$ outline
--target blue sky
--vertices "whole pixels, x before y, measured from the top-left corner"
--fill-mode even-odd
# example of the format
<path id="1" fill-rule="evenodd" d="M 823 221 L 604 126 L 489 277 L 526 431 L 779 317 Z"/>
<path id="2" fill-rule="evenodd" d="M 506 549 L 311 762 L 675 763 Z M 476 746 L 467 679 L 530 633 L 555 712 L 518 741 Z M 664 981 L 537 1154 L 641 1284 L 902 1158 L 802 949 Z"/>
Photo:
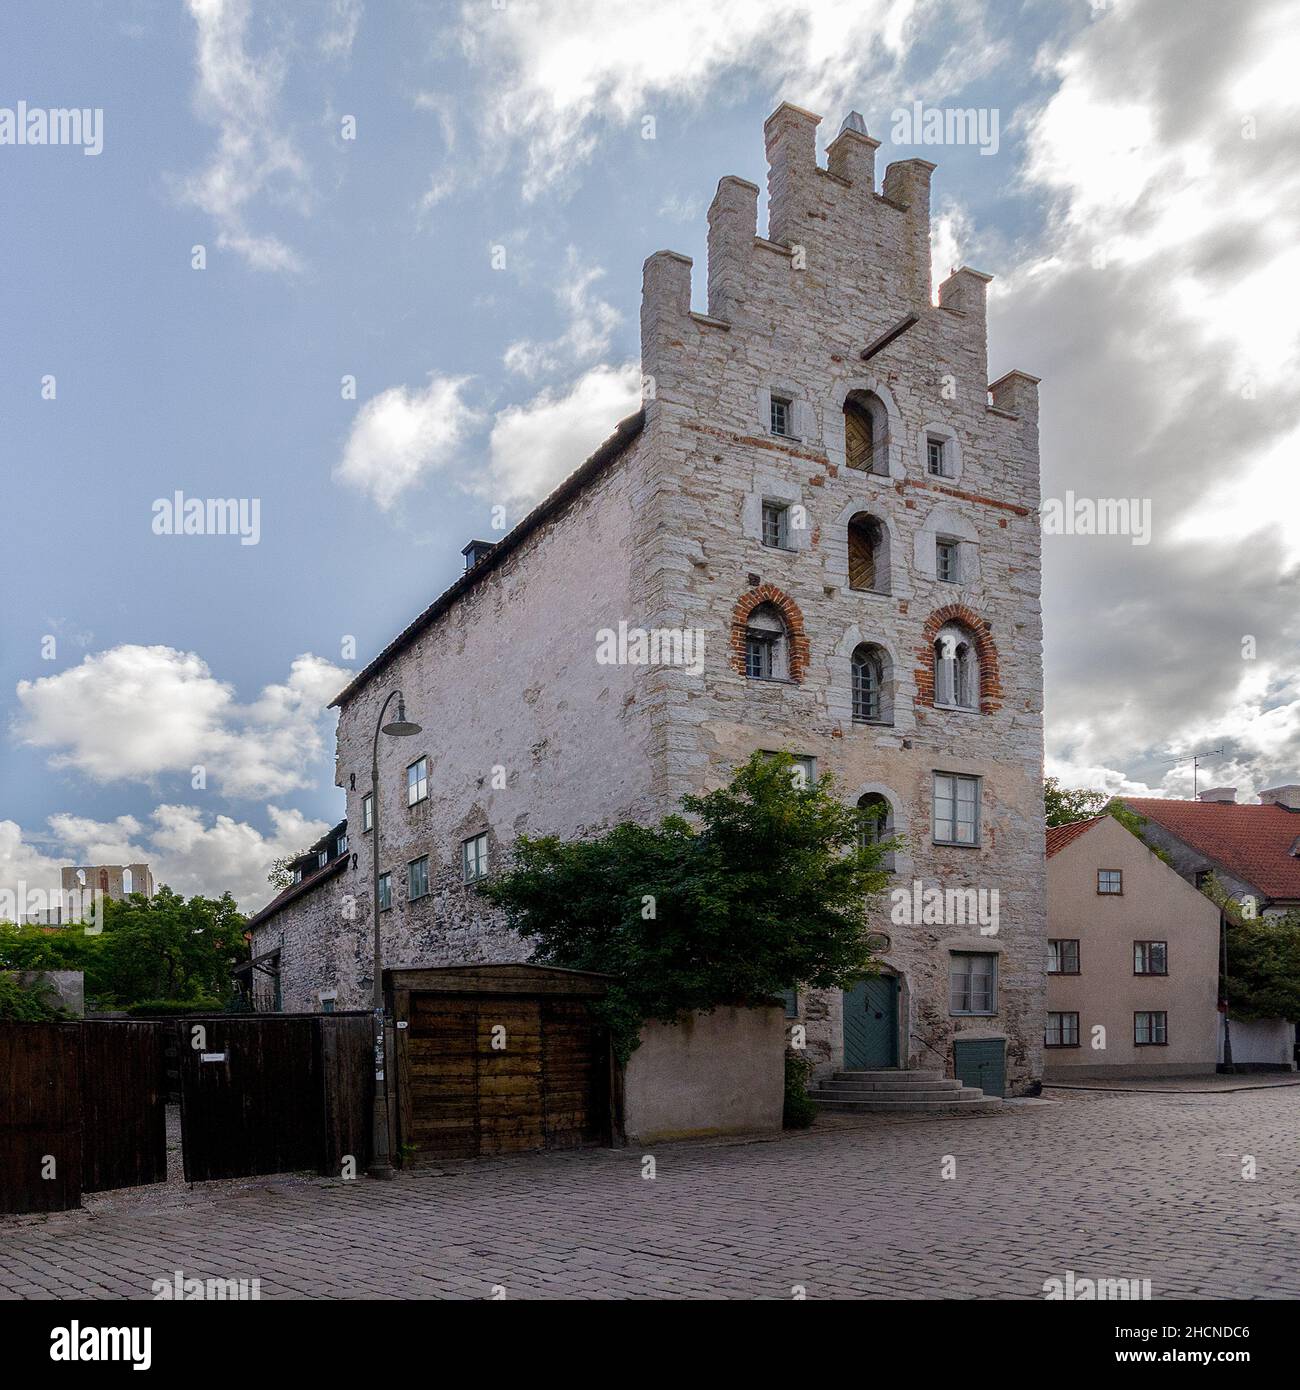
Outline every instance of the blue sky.
<path id="1" fill-rule="evenodd" d="M 325 701 L 460 570 L 459 548 L 503 506 L 512 524 L 633 407 L 641 261 L 661 246 L 692 254 L 702 308 L 705 212 L 718 177 L 734 172 L 764 185 L 761 121 L 782 98 L 823 113 L 823 145 L 856 107 L 890 159 L 920 152 L 935 161 L 935 262 L 992 272 L 990 374 L 1016 366 L 1044 377 L 1044 493 L 1150 497 L 1155 521 L 1149 547 L 1121 538 L 1047 538 L 1049 753 L 1067 782 L 1185 795 L 1190 774 L 1157 761 L 1197 746 L 1229 748 L 1212 777 L 1253 789 L 1300 774 L 1300 692 L 1296 688 L 1295 265 L 1294 46 L 1283 5 L 1260 0 L 1224 11 L 1202 4 L 927 4 L 920 0 L 679 3 L 464 4 L 136 0 L 127 4 L 8 5 L 0 21 L 0 105 L 102 107 L 103 151 L 0 145 L 6 268 L 0 290 L 3 507 L 13 547 L 0 657 L 6 736 L 0 748 L 0 875 L 34 881 L 68 859 L 146 858 L 182 891 L 231 889 L 255 907 L 271 856 L 299 848 L 340 810 Z M 1000 148 L 896 149 L 890 114 L 913 101 L 996 110 Z M 154 535 L 151 506 L 179 489 L 189 496 L 259 498 L 261 538 Z"/>

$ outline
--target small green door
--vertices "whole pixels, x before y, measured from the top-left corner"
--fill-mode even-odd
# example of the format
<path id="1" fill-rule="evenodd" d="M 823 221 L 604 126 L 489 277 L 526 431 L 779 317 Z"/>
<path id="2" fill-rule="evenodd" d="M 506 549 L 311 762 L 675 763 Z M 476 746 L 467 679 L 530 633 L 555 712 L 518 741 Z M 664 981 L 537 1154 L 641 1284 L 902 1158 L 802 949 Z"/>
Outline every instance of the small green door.
<path id="1" fill-rule="evenodd" d="M 860 981 L 843 995 L 844 1067 L 848 1070 L 870 1070 L 896 1067 L 898 1063 L 898 982 L 895 976 L 880 976 Z"/>
<path id="2" fill-rule="evenodd" d="M 1005 1092 L 1005 1042 L 1001 1039 L 980 1039 L 954 1042 L 954 1068 L 956 1076 L 965 1086 L 978 1087 L 988 1096 L 1003 1097 Z"/>

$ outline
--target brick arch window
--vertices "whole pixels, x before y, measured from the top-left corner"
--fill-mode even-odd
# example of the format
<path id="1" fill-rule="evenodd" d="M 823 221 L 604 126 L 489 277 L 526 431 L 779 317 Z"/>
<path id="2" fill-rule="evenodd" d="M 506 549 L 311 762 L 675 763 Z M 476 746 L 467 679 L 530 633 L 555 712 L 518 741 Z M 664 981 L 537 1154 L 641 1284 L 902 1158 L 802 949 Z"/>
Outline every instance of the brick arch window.
<path id="1" fill-rule="evenodd" d="M 809 662 L 809 647 L 801 611 L 791 598 L 773 585 L 763 584 L 743 595 L 734 607 L 731 628 L 731 653 L 733 669 L 743 676 L 750 676 L 757 666 L 757 678 L 786 679 L 797 683 L 802 681 Z M 781 666 L 764 677 L 762 670 L 764 655 L 760 649 L 769 646 L 768 655 Z"/>
<path id="2" fill-rule="evenodd" d="M 915 672 L 918 705 L 977 709 L 984 713 L 992 713 L 1001 707 L 1002 697 L 998 656 L 987 622 L 965 605 L 953 604 L 933 611 L 925 623 L 922 643 L 915 649 L 919 664 Z M 965 690 L 960 689 L 964 674 Z"/>

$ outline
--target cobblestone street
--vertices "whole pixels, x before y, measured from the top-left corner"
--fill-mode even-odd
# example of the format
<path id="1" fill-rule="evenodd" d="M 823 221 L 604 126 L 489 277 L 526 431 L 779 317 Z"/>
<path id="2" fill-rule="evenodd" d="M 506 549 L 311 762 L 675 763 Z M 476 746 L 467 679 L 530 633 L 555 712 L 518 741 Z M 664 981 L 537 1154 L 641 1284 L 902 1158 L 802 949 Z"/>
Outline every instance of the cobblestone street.
<path id="1" fill-rule="evenodd" d="M 1014 1105 L 987 1117 L 824 1120 L 812 1131 L 769 1141 L 666 1145 L 653 1150 L 655 1177 L 643 1177 L 643 1152 L 599 1150 L 462 1164 L 402 1176 L 391 1184 L 279 1178 L 193 1189 L 175 1185 L 91 1199 L 86 1211 L 0 1222 L 0 1297 L 151 1297 L 151 1282 L 180 1270 L 189 1278 L 259 1278 L 262 1297 L 507 1297 L 622 1298 L 633 1297 L 792 1298 L 801 1287 L 808 1297 L 1042 1297 L 1043 1281 L 1054 1277 L 1150 1279 L 1153 1297 L 1300 1297 L 1300 1087 L 1212 1094 L 1047 1093 L 1053 1103 Z M 1258 1176 L 1242 1179 L 1244 1155 L 1254 1156 Z M 946 1155 L 955 1160 L 955 1177 L 942 1177 Z"/>

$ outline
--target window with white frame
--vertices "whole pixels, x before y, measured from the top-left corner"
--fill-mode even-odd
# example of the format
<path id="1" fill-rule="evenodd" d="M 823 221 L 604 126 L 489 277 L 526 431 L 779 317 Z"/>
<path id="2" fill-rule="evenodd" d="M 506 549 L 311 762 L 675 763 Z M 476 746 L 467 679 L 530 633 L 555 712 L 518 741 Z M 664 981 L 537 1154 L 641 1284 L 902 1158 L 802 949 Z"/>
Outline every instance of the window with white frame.
<path id="1" fill-rule="evenodd" d="M 855 723 L 888 723 L 891 715 L 888 686 L 889 668 L 887 655 L 881 647 L 866 642 L 855 649 L 851 657 L 852 718 Z"/>
<path id="2" fill-rule="evenodd" d="M 996 981 L 997 957 L 993 954 L 971 953 L 953 953 L 950 959 L 950 1013 L 954 1015 L 973 1015 L 990 1016 L 996 1013 Z"/>
<path id="3" fill-rule="evenodd" d="M 980 777 L 945 773 L 935 773 L 933 791 L 933 838 L 936 843 L 960 845 L 978 845 L 980 833 Z"/>
<path id="4" fill-rule="evenodd" d="M 485 878 L 488 872 L 488 835 L 484 832 L 465 840 L 462 845 L 462 859 L 463 881 L 469 883 Z"/>
<path id="5" fill-rule="evenodd" d="M 427 895 L 429 891 L 429 864 L 427 855 L 409 862 L 407 866 L 407 894 L 408 900 L 414 900 Z"/>
<path id="6" fill-rule="evenodd" d="M 793 435 L 793 403 L 791 399 L 773 394 L 770 398 L 770 432 L 774 435 L 789 437 Z"/>
<path id="7" fill-rule="evenodd" d="M 790 549 L 789 529 L 789 507 L 787 503 L 767 500 L 762 502 L 762 542 L 765 547 Z"/>
<path id="8" fill-rule="evenodd" d="M 385 911 L 391 909 L 391 873 L 385 872 L 379 875 L 378 882 L 379 911 Z"/>
<path id="9" fill-rule="evenodd" d="M 373 801 L 372 794 L 365 794 L 362 800 L 362 833 L 370 832 L 373 827 Z"/>
<path id="10" fill-rule="evenodd" d="M 959 709 L 976 710 L 979 706 L 979 668 L 973 640 L 962 628 L 950 624 L 941 629 L 934 645 L 934 701 L 936 706 Z"/>
<path id="11" fill-rule="evenodd" d="M 1134 1043 L 1138 1046 L 1167 1045 L 1167 1013 L 1163 1011 L 1142 1011 L 1134 1013 Z"/>
<path id="12" fill-rule="evenodd" d="M 929 435 L 927 439 L 927 456 L 928 470 L 931 476 L 945 477 L 949 476 L 949 470 L 947 464 L 947 441 L 940 437 Z"/>
<path id="13" fill-rule="evenodd" d="M 1075 1012 L 1047 1012 L 1044 1040 L 1045 1047 L 1079 1047 L 1079 1014 Z"/>
<path id="14" fill-rule="evenodd" d="M 1163 976 L 1168 974 L 1167 959 L 1167 943 L 1163 941 L 1134 941 L 1134 957 L 1133 974 L 1138 975 L 1150 975 Z"/>
<path id="15" fill-rule="evenodd" d="M 954 584 L 960 583 L 960 541 L 949 537 L 941 537 L 936 540 L 936 576 L 939 581 Z"/>
<path id="16" fill-rule="evenodd" d="M 349 846 L 349 839 L 347 833 L 345 832 L 339 836 L 336 848 L 336 855 L 340 856 L 347 853 Z"/>
<path id="17" fill-rule="evenodd" d="M 1076 975 L 1080 973 L 1079 939 L 1048 939 L 1048 974 L 1065 975 Z"/>
<path id="18" fill-rule="evenodd" d="M 422 756 L 407 767 L 407 788 L 408 806 L 413 805 L 427 798 L 428 794 L 428 757 Z"/>
<path id="19" fill-rule="evenodd" d="M 762 604 L 751 613 L 746 625 L 745 642 L 746 674 L 750 679 L 765 680 L 782 680 L 787 678 L 788 666 L 788 644 L 785 623 L 773 604 Z"/>

